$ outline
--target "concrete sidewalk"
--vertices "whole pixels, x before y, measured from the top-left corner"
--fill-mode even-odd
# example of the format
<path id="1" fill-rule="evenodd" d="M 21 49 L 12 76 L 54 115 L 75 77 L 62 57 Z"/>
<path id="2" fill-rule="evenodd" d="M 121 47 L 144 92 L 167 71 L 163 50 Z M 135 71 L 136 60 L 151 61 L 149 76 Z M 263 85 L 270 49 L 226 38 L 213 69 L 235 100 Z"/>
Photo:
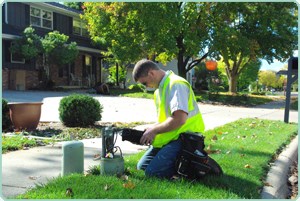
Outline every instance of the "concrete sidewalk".
<path id="1" fill-rule="evenodd" d="M 62 155 L 61 144 L 58 143 L 53 146 L 36 147 L 31 149 L 12 152 L 2 155 L 2 193 L 4 197 L 9 198 L 25 192 L 36 184 L 45 183 L 49 180 L 60 175 L 61 171 L 61 163 Z M 153 101 L 154 100 L 121 97 L 117 97 L 96 95 L 92 95 L 102 104 L 104 108 L 101 121 L 106 122 L 143 122 L 152 123 L 156 121 L 155 107 Z M 284 116 L 284 102 L 279 103 L 272 103 L 252 108 L 238 107 L 204 104 L 200 103 L 199 106 L 203 116 L 207 130 L 223 125 L 241 118 L 256 118 L 276 120 L 283 120 Z M 59 101 L 63 97 L 68 95 L 73 92 L 58 92 L 14 91 L 3 91 L 3 97 L 10 102 L 43 102 L 41 121 L 49 122 L 54 121 L 59 121 L 58 112 Z M 96 139 L 83 140 L 84 146 L 84 164 L 85 170 L 94 165 L 99 165 L 99 161 L 93 160 L 95 154 L 101 154 L 101 138 L 94 138 Z M 124 155 L 138 152 L 148 147 L 140 146 L 127 142 L 122 142 L 119 137 L 116 145 L 120 146 Z M 298 123 L 298 111 L 290 111 L 290 122 L 294 122 Z M 79 93 L 85 93 L 80 90 Z"/>

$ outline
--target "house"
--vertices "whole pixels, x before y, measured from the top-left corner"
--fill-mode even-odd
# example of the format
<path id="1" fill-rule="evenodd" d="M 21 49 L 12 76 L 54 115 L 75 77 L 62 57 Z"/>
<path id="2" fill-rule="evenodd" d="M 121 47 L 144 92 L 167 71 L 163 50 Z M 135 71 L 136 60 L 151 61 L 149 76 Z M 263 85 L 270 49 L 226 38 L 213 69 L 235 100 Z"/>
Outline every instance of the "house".
<path id="1" fill-rule="evenodd" d="M 62 66 L 58 66 L 50 69 L 51 78 L 56 86 L 64 86 L 77 85 L 90 87 L 99 81 L 102 81 L 103 77 L 101 70 L 103 57 L 98 47 L 92 45 L 91 41 L 84 23 L 80 18 L 80 11 L 67 7 L 59 3 L 49 2 L 7 2 L 2 7 L 2 89 L 23 90 L 32 89 L 38 87 L 41 81 L 44 68 L 38 58 L 28 61 L 21 58 L 16 54 L 11 54 L 9 49 L 14 40 L 21 36 L 25 28 L 31 26 L 35 29 L 35 33 L 41 36 L 56 30 L 59 32 L 69 36 L 69 42 L 73 41 L 77 43 L 79 54 L 74 63 Z"/>

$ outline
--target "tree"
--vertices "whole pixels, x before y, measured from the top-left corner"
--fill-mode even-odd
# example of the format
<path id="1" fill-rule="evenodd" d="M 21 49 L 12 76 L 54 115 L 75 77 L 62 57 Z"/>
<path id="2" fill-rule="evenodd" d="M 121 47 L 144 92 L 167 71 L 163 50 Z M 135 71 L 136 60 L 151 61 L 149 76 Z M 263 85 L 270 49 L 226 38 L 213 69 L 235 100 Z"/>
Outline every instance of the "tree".
<path id="1" fill-rule="evenodd" d="M 265 71 L 260 71 L 259 74 L 259 83 L 263 85 L 268 88 L 282 88 L 284 80 L 284 76 L 277 77 L 276 74 L 276 72 L 269 70 Z"/>
<path id="2" fill-rule="evenodd" d="M 293 55 L 293 50 L 297 49 L 297 7 L 295 3 L 281 3 L 275 2 L 273 3 L 217 3 L 210 7 L 211 17 L 213 26 L 211 34 L 212 40 L 211 51 L 219 53 L 223 58 L 226 65 L 226 71 L 229 81 L 229 91 L 233 93 L 237 93 L 237 81 L 239 76 L 250 62 L 259 59 L 265 59 L 271 64 L 275 58 L 280 61 L 284 61 Z M 229 62 L 233 60 L 233 64 Z"/>
<path id="3" fill-rule="evenodd" d="M 20 54 L 20 56 L 27 60 L 34 58 L 40 54 L 43 50 L 41 39 L 36 33 L 35 35 L 35 29 L 31 27 L 26 27 L 28 28 L 25 28 L 22 34 L 22 36 L 12 43 L 12 45 L 10 49 L 11 52 L 15 54 Z"/>
<path id="4" fill-rule="evenodd" d="M 78 55 L 79 51 L 78 51 L 76 42 L 74 42 L 68 43 L 68 41 L 69 37 L 63 34 L 61 34 L 57 31 L 52 31 L 54 32 L 50 32 L 42 39 L 42 43 L 44 50 L 45 60 L 44 58 L 45 63 L 44 64 L 46 68 L 46 74 L 49 80 L 50 78 L 50 73 L 49 73 L 51 64 L 52 65 L 62 65 L 70 63 L 74 61 Z"/>
<path id="5" fill-rule="evenodd" d="M 178 71 L 180 76 L 185 77 L 186 73 L 206 57 L 207 55 L 204 50 L 208 43 L 209 38 L 207 26 L 206 3 L 177 2 L 162 3 L 124 3 L 116 2 L 112 3 L 94 2 L 87 2 L 83 4 L 85 8 L 83 18 L 87 20 L 90 33 L 93 40 L 106 45 L 108 48 L 108 54 L 112 54 L 117 61 L 129 62 L 133 62 L 143 57 L 145 57 L 165 63 L 173 59 L 177 58 L 178 62 Z M 204 56 L 197 60 L 199 54 Z M 189 61 L 193 58 L 193 62 Z"/>
<path id="6" fill-rule="evenodd" d="M 257 3 L 197 2 L 128 3 L 113 2 L 115 3 L 90 2 L 84 4 L 85 9 L 83 17 L 87 20 L 90 33 L 94 40 L 107 45 L 109 54 L 111 54 L 118 60 L 133 62 L 142 57 L 147 57 L 164 63 L 176 58 L 178 62 L 178 72 L 180 76 L 185 77 L 187 72 L 207 57 L 218 58 L 222 55 L 226 68 L 226 72 L 229 82 L 229 92 L 237 93 L 237 82 L 239 76 L 247 64 L 258 59 L 265 59 L 270 63 L 275 59 L 282 61 L 286 60 L 292 55 L 292 51 L 297 48 L 297 4 L 289 2 Z"/>
<path id="7" fill-rule="evenodd" d="M 81 11 L 83 10 L 83 2 L 64 2 L 64 5 L 71 8 Z"/>
<path id="8" fill-rule="evenodd" d="M 256 61 L 252 61 L 245 65 L 245 69 L 243 71 L 242 70 L 238 79 L 238 87 L 239 91 L 241 91 L 248 88 L 249 84 L 250 84 L 253 82 L 255 82 L 258 77 L 258 73 L 261 66 L 261 62 L 258 60 Z"/>

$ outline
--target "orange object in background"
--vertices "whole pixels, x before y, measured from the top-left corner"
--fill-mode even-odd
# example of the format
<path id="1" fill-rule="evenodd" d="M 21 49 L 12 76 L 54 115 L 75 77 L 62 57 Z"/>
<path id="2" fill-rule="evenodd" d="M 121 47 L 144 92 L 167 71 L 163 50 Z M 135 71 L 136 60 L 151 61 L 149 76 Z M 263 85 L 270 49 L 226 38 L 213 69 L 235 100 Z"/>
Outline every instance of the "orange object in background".
<path id="1" fill-rule="evenodd" d="M 206 66 L 206 69 L 212 71 L 216 70 L 217 66 L 217 62 L 212 60 L 209 60 L 205 62 Z"/>

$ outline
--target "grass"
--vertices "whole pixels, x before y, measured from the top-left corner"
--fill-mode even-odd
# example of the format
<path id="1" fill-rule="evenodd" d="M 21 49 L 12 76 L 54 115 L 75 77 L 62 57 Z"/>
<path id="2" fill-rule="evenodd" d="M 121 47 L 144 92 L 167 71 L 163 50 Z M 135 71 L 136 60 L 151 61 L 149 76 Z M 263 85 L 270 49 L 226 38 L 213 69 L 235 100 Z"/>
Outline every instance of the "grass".
<path id="1" fill-rule="evenodd" d="M 26 149 L 32 147 L 45 145 L 51 143 L 51 140 L 44 140 L 32 138 L 30 138 L 21 134 L 22 135 L 12 136 L 2 136 L 2 154 L 6 153 L 10 151 L 14 151 L 22 149 Z"/>
<path id="2" fill-rule="evenodd" d="M 77 127 L 67 127 L 55 129 L 49 127 L 45 129 L 38 129 L 33 131 L 11 132 L 15 136 L 8 136 L 2 135 L 2 153 L 6 153 L 10 151 L 14 151 L 19 150 L 26 148 L 34 147 L 53 143 L 59 141 L 64 141 L 77 140 L 88 139 L 92 138 L 101 137 L 101 130 L 103 126 L 108 126 L 105 124 L 101 125 L 97 125 L 85 128 Z M 146 122 L 134 122 L 126 123 L 116 122 L 113 124 L 108 124 L 120 128 L 132 128 L 136 126 L 146 124 Z M 48 139 L 38 139 L 32 138 L 29 136 L 48 137 Z"/>
<path id="3" fill-rule="evenodd" d="M 216 94 L 217 93 L 211 93 L 199 92 L 195 91 L 196 100 L 199 102 L 203 102 L 210 101 L 215 103 L 226 104 L 224 105 L 253 106 L 270 102 L 273 100 L 272 98 L 260 95 L 256 95 L 244 94 L 233 95 L 228 93 L 224 93 L 224 92 Z M 153 90 L 152 92 L 150 91 L 146 93 L 141 91 L 125 89 L 111 89 L 111 95 L 115 95 L 127 97 L 142 98 L 154 99 L 153 98 Z"/>
<path id="4" fill-rule="evenodd" d="M 81 199 L 170 199 L 247 199 L 260 198 L 260 192 L 263 186 L 269 184 L 263 183 L 271 162 L 275 159 L 277 155 L 282 149 L 297 133 L 297 124 L 286 124 L 281 121 L 277 121 L 254 119 L 242 119 L 205 132 L 205 142 L 207 152 L 223 167 L 224 175 L 219 177 L 207 176 L 200 181 L 194 182 L 183 179 L 172 181 L 154 178 L 145 178 L 143 171 L 136 170 L 136 165 L 143 152 L 133 155 L 124 157 L 127 177 L 108 176 L 89 174 L 85 175 L 75 174 L 63 177 L 59 177 L 55 178 L 45 185 L 40 185 L 17 197 L 23 199 L 64 199 L 68 198 Z"/>

